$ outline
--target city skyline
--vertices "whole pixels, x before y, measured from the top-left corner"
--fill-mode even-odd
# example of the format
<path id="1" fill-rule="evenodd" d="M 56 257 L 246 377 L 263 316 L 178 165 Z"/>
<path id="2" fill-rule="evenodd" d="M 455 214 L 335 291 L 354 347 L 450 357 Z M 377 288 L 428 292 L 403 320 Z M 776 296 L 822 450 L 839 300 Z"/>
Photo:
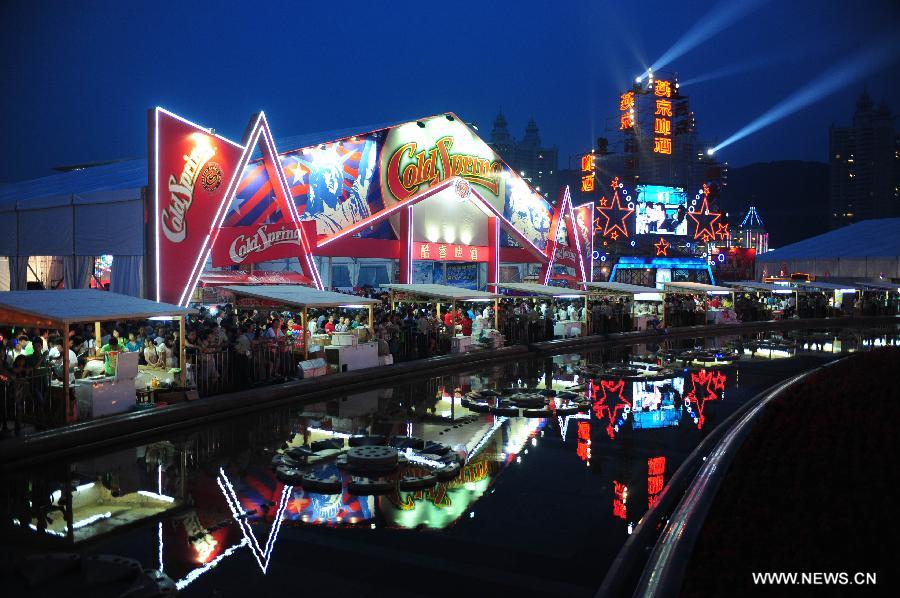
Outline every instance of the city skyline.
<path id="1" fill-rule="evenodd" d="M 238 139 L 250 113 L 265 109 L 276 137 L 404 120 L 452 110 L 486 133 L 501 106 L 515 137 L 534 117 L 545 145 L 559 146 L 560 167 L 567 167 L 569 156 L 587 150 L 613 127 L 618 95 L 645 68 L 714 10 L 714 3 L 677 7 L 645 1 L 627 12 L 613 4 L 532 10 L 526 2 L 517 12 L 490 6 L 460 29 L 458 17 L 435 6 L 424 14 L 409 5 L 371 15 L 365 5 L 348 9 L 352 20 L 329 36 L 327 28 L 300 28 L 278 17 L 283 8 L 264 8 L 240 20 L 226 9 L 218 13 L 189 6 L 170 16 L 155 9 L 106 5 L 74 8 L 63 3 L 50 12 L 28 6 L 7 6 L 3 40 L 7 77 L 16 83 L 3 98 L 3 130 L 20 145 L 0 167 L 0 181 L 16 181 L 50 174 L 55 166 L 146 156 L 146 109 L 159 104 L 216 128 L 221 134 Z M 720 142 L 852 51 L 896 24 L 899 10 L 888 2 L 867 2 L 863 6 L 814 8 L 816 3 L 802 2 L 784 6 L 765 3 L 664 67 L 679 73 L 696 114 L 700 138 L 710 144 Z M 891 65 L 843 86 L 840 90 L 722 151 L 721 158 L 733 166 L 783 159 L 827 161 L 829 125 L 848 122 L 858 93 L 865 88 L 877 103 L 884 99 L 896 113 L 897 83 Z M 331 22 L 338 16 L 325 6 L 303 6 L 304 22 Z M 422 45 L 426 35 L 438 39 L 457 39 L 443 51 Z M 377 28 L 402 17 L 406 24 L 384 37 Z M 439 75 L 447 62 L 480 66 Z M 369 28 L 349 37 L 354 15 Z M 177 44 L 146 31 L 166 32 Z M 410 54 L 402 48 L 419 46 L 423 52 Z M 489 24 L 500 21 L 510 25 L 499 29 Z M 817 43 L 828 38 L 827 49 Z"/>

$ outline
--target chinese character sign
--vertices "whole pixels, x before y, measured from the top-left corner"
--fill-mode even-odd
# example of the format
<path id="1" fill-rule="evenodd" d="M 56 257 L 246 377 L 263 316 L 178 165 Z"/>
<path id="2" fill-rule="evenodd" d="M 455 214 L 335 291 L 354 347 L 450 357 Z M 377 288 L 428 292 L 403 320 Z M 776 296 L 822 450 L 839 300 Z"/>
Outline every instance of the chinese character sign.
<path id="1" fill-rule="evenodd" d="M 592 153 L 582 156 L 581 163 L 582 176 L 581 183 L 581 192 L 592 192 L 595 188 L 595 157 Z"/>
<path id="2" fill-rule="evenodd" d="M 654 143 L 653 150 L 655 153 L 671 155 L 672 151 L 672 101 L 668 98 L 672 97 L 673 90 L 671 81 L 661 80 L 657 80 L 654 85 L 655 106 L 654 117 Z"/>
<path id="3" fill-rule="evenodd" d="M 625 130 L 632 129 L 634 125 L 635 91 L 630 91 L 620 96 L 620 109 L 621 113 L 620 118 L 620 129 Z"/>

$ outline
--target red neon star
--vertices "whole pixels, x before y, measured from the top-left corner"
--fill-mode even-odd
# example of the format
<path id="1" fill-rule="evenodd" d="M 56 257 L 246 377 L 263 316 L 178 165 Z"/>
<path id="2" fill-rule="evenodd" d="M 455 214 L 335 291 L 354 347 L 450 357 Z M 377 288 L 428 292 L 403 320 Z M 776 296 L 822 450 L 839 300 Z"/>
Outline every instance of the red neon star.
<path id="1" fill-rule="evenodd" d="M 602 227 L 602 236 L 611 236 L 616 239 L 619 232 L 628 238 L 627 219 L 634 213 L 634 209 L 623 208 L 621 205 L 621 200 L 617 190 L 613 198 L 611 205 L 598 207 L 597 210 L 605 220 Z M 598 232 L 601 227 L 597 226 Z M 616 236 L 611 235 L 616 232 Z"/>
<path id="2" fill-rule="evenodd" d="M 720 239 L 725 239 L 730 237 L 729 224 L 725 223 L 726 224 L 717 223 L 716 234 Z"/>
<path id="3" fill-rule="evenodd" d="M 692 213 L 688 212 L 688 217 L 694 221 L 695 227 L 694 239 L 703 238 L 704 242 L 708 242 L 710 238 L 715 238 L 716 232 L 714 227 L 721 215 L 720 213 L 710 212 L 709 210 L 707 197 L 704 197 L 701 207 L 696 211 Z"/>
<path id="4" fill-rule="evenodd" d="M 722 372 L 716 371 L 708 371 L 702 369 L 698 372 L 691 373 L 692 388 L 685 396 L 686 402 L 695 404 L 697 409 L 698 419 L 697 423 L 698 429 L 702 429 L 705 418 L 704 414 L 705 404 L 709 401 L 719 400 L 720 396 L 716 391 L 720 392 L 724 390 L 726 380 L 726 376 Z"/>
<path id="5" fill-rule="evenodd" d="M 606 431 L 610 438 L 614 438 L 615 434 L 615 430 L 613 424 L 619 411 L 630 406 L 630 405 L 623 395 L 625 383 L 624 380 L 613 381 L 611 380 L 601 380 L 599 387 L 590 382 L 590 389 L 591 397 L 594 401 L 593 406 L 594 415 L 599 419 L 606 419 L 607 423 Z M 602 396 L 598 397 L 598 391 L 602 391 Z"/>
<path id="6" fill-rule="evenodd" d="M 671 244 L 667 242 L 664 238 L 660 238 L 660 241 L 654 245 L 657 250 L 657 256 L 667 256 L 667 251 Z"/>

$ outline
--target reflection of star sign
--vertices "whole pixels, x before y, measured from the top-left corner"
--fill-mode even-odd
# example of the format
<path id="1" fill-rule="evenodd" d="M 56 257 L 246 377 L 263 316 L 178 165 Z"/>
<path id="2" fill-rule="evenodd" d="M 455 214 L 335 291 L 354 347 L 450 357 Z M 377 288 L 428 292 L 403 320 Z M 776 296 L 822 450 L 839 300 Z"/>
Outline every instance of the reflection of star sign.
<path id="1" fill-rule="evenodd" d="M 616 191 L 611 205 L 598 207 L 597 210 L 604 219 L 602 236 L 610 236 L 617 231 L 626 237 L 628 237 L 627 225 L 626 220 L 634 213 L 634 209 L 624 208 L 621 205 L 621 200 L 619 195 Z M 613 240 L 618 236 L 612 236 Z"/>
<path id="2" fill-rule="evenodd" d="M 725 374 L 719 371 L 707 371 L 702 369 L 698 372 L 691 373 L 691 378 L 692 388 L 685 396 L 686 402 L 695 404 L 697 409 L 697 422 L 698 428 L 701 428 L 705 420 L 704 412 L 705 404 L 709 401 L 719 400 L 720 396 L 716 391 L 720 392 L 724 390 L 726 379 Z"/>
<path id="3" fill-rule="evenodd" d="M 698 210 L 692 213 L 690 212 L 686 215 L 693 220 L 695 224 L 695 232 L 693 238 L 696 239 L 703 238 L 704 242 L 708 242 L 711 238 L 715 239 L 716 233 L 715 226 L 721 215 L 720 213 L 710 212 L 706 198 L 704 198 L 702 205 Z"/>
<path id="4" fill-rule="evenodd" d="M 601 380 L 599 386 L 591 384 L 591 396 L 594 401 L 593 406 L 594 415 L 599 419 L 606 419 L 607 423 L 606 431 L 610 438 L 614 438 L 615 432 L 613 425 L 617 416 L 618 412 L 630 406 L 623 394 L 626 381 L 622 380 L 615 381 L 609 380 Z M 598 397 L 599 391 L 603 393 Z"/>
<path id="5" fill-rule="evenodd" d="M 667 251 L 671 244 L 667 242 L 664 238 L 660 238 L 659 242 L 653 245 L 657 248 L 657 256 L 667 256 Z"/>

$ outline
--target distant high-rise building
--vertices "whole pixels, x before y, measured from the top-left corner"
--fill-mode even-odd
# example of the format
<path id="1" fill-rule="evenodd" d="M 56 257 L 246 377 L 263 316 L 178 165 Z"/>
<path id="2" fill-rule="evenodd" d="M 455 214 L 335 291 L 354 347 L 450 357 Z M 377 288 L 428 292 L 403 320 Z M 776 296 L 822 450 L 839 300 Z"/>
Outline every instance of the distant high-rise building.
<path id="1" fill-rule="evenodd" d="M 834 228 L 862 220 L 900 216 L 900 192 L 898 188 L 900 172 L 900 140 L 896 134 L 891 111 L 884 102 L 877 108 L 865 90 L 858 99 L 851 126 L 845 127 L 831 126 L 829 130 L 829 186 L 832 226 Z"/>
<path id="2" fill-rule="evenodd" d="M 489 146 L 502 157 L 505 162 L 527 180 L 543 195 L 551 201 L 555 201 L 558 193 L 558 147 L 542 147 L 538 126 L 533 118 L 529 120 L 523 137 L 519 142 L 510 134 L 507 122 L 501 110 L 495 119 L 491 133 Z"/>

